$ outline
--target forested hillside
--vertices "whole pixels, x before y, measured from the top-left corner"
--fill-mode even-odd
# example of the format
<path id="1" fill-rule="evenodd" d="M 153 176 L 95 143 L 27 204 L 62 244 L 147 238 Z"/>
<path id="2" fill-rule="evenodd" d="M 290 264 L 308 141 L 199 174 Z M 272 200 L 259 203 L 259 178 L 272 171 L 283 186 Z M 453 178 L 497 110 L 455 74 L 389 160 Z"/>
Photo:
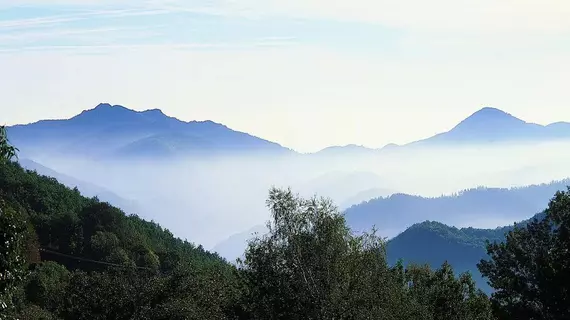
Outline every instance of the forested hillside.
<path id="1" fill-rule="evenodd" d="M 427 264 L 431 266 L 439 266 L 442 262 L 447 261 L 452 265 L 457 272 L 470 272 L 479 287 L 490 294 L 491 289 L 480 275 L 477 265 L 481 259 L 489 258 L 486 251 L 486 242 L 504 242 L 506 232 L 512 230 L 512 226 L 493 229 L 457 228 L 448 226 L 438 222 L 427 221 L 414 225 L 387 243 L 387 253 L 389 262 L 394 265 L 400 258 L 407 264 Z"/>
<path id="2" fill-rule="evenodd" d="M 16 292 L 15 301 L 25 317 L 32 319 L 48 314 L 67 319 L 123 319 L 126 312 L 138 313 L 137 319 L 154 318 L 184 319 L 198 315 L 208 315 L 212 318 L 220 317 L 232 294 L 233 268 L 218 256 L 177 238 L 155 223 L 145 221 L 135 216 L 126 216 L 123 212 L 107 203 L 81 196 L 78 190 L 69 189 L 55 180 L 23 169 L 15 162 L 0 163 L 0 194 L 3 210 L 12 212 L 28 231 L 25 243 L 25 251 L 30 263 L 30 274 L 25 284 Z"/>
<path id="3" fill-rule="evenodd" d="M 10 237 L 14 246 L 2 248 L 2 268 L 21 272 L 0 293 L 0 298 L 8 307 L 2 310 L 4 318 L 37 319 L 329 319 L 334 315 L 351 314 L 353 319 L 367 319 L 371 315 L 392 315 L 394 319 L 441 319 L 440 314 L 475 315 L 481 307 L 487 312 L 472 319 L 490 319 L 488 299 L 473 289 L 469 277 L 455 278 L 451 266 L 447 265 L 438 270 L 410 266 L 405 273 L 401 266 L 389 267 L 383 253 L 383 243 L 379 238 L 351 236 L 340 213 L 332 211 L 330 205 L 293 198 L 291 193 L 272 191 L 273 214 L 298 215 L 296 231 L 288 233 L 281 216 L 273 216 L 276 224 L 273 235 L 260 239 L 247 250 L 245 260 L 237 269 L 216 255 L 176 238 L 158 225 L 124 213 L 109 204 L 81 196 L 78 190 L 69 189 L 55 180 L 24 169 L 14 162 L 2 162 L 0 166 L 0 198 L 2 202 L 1 228 L 17 224 Z M 457 300 L 455 304 L 442 310 L 432 308 L 440 299 Z M 277 209 L 292 202 L 299 208 L 291 211 Z M 418 283 L 413 289 L 404 286 L 413 276 Z M 279 237 L 289 237 L 290 247 L 279 241 Z M 294 260 L 288 260 L 289 252 L 298 252 Z M 451 286 L 456 289 L 445 292 L 437 289 Z M 311 284 L 304 282 L 306 274 L 312 277 Z M 13 252 L 20 252 L 21 259 L 7 259 L 17 257 Z M 314 219 L 315 227 L 304 225 Z M 425 284 L 418 279 L 432 279 Z M 302 317 L 309 311 L 314 316 Z M 377 285 L 379 280 L 386 285 Z M 323 316 L 321 311 L 332 316 Z"/>

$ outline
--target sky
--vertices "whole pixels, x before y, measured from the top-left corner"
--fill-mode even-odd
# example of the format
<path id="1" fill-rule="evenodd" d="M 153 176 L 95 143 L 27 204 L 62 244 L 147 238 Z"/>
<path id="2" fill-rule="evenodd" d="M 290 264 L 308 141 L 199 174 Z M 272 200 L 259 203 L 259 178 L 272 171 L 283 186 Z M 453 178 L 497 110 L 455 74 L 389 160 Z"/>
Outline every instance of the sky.
<path id="1" fill-rule="evenodd" d="M 379 148 L 388 143 L 406 143 L 448 130 L 468 115 L 485 106 L 496 107 L 528 121 L 544 124 L 559 121 L 570 121 L 570 95 L 567 89 L 570 77 L 570 3 L 566 0 L 265 0 L 51 0 L 0 0 L 0 121 L 7 124 L 28 123 L 41 119 L 68 118 L 103 101 L 137 110 L 160 108 L 167 114 L 185 120 L 212 120 L 304 152 L 316 151 L 327 146 L 353 144 Z"/>

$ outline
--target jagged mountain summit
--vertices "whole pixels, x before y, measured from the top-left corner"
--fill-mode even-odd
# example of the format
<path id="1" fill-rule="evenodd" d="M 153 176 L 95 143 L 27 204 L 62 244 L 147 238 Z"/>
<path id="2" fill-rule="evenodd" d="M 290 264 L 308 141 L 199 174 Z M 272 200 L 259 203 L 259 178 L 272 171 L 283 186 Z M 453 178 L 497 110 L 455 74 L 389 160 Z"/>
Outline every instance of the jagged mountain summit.
<path id="1" fill-rule="evenodd" d="M 92 109 L 86 110 L 71 118 L 58 120 L 44 120 L 29 124 L 12 126 L 8 128 L 11 139 L 26 155 L 49 154 L 60 154 L 107 158 L 131 158 L 135 157 L 154 158 L 195 155 L 229 155 L 257 153 L 270 154 L 286 154 L 292 151 L 276 143 L 259 138 L 246 133 L 233 130 L 224 125 L 211 121 L 184 121 L 165 115 L 159 108 L 143 111 L 135 111 L 119 105 L 101 103 Z"/>

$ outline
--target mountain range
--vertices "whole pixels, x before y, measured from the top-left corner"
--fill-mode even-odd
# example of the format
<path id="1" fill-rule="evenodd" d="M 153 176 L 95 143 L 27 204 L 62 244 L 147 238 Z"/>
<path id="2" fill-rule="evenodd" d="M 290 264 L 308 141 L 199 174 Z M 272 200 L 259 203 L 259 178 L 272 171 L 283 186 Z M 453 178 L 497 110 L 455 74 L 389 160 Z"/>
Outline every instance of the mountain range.
<path id="1" fill-rule="evenodd" d="M 303 196 L 308 197 L 315 195 L 329 198 L 342 209 L 344 209 L 367 200 L 396 193 L 396 191 L 381 187 L 385 184 L 385 180 L 380 176 L 372 172 L 364 171 L 333 171 L 320 175 L 294 188 Z"/>
<path id="2" fill-rule="evenodd" d="M 483 143 L 485 144 L 499 142 L 536 141 L 566 139 L 570 138 L 570 123 L 564 122 L 553 123 L 545 126 L 538 124 L 526 122 L 510 114 L 498 109 L 489 107 L 486 107 L 474 113 L 447 132 L 441 133 L 427 139 L 408 144 L 408 146 L 415 145 L 427 145 L 450 144 L 470 142 L 471 143 Z"/>
<path id="3" fill-rule="evenodd" d="M 401 145 L 389 144 L 379 149 L 375 149 L 354 145 L 328 147 L 317 153 L 325 155 L 340 155 L 355 154 L 359 155 L 372 152 L 384 152 L 421 147 L 451 146 L 463 144 L 479 144 L 553 141 L 570 139 L 570 122 L 559 122 L 543 125 L 527 122 L 499 109 L 490 107 L 485 107 L 470 115 L 451 129 L 428 138 Z"/>
<path id="4" fill-rule="evenodd" d="M 481 187 L 464 190 L 455 194 L 432 198 L 399 193 L 386 197 L 373 199 L 353 206 L 343 211 L 350 227 L 356 231 L 367 231 L 374 225 L 380 230 L 403 230 L 410 227 L 410 221 L 419 221 L 432 220 L 451 225 L 502 225 L 525 219 L 543 210 L 552 196 L 557 191 L 565 189 L 570 183 L 570 179 L 566 179 L 542 184 L 511 188 L 493 188 Z"/>
<path id="5" fill-rule="evenodd" d="M 291 151 L 273 142 L 272 142 L 241 132 L 235 131 L 221 124 L 210 121 L 195 121 L 185 122 L 166 115 L 161 111 L 156 109 L 139 112 L 121 106 L 102 103 L 69 119 L 57 120 L 44 120 L 29 124 L 9 127 L 8 132 L 12 142 L 19 147 L 25 155 L 73 155 L 94 158 L 164 158 L 180 156 L 198 155 L 202 156 L 253 153 L 283 154 Z"/>
<path id="6" fill-rule="evenodd" d="M 117 105 L 102 103 L 92 109 L 86 110 L 71 118 L 58 120 L 43 120 L 29 124 L 10 126 L 8 131 L 13 143 L 19 146 L 25 156 L 32 155 L 60 154 L 104 158 L 166 158 L 186 156 L 239 155 L 257 153 L 276 155 L 295 154 L 292 150 L 281 145 L 246 133 L 233 130 L 224 125 L 211 121 L 184 121 L 165 115 L 159 108 L 139 112 Z M 314 154 L 326 156 L 353 155 L 364 155 L 371 151 L 390 151 L 422 146 L 438 146 L 451 144 L 534 141 L 548 141 L 570 138 L 570 123 L 562 122 L 553 123 L 545 126 L 526 122 L 496 108 L 485 107 L 471 115 L 450 130 L 426 139 L 399 146 L 390 144 L 381 149 L 372 149 L 355 145 L 329 147 Z"/>

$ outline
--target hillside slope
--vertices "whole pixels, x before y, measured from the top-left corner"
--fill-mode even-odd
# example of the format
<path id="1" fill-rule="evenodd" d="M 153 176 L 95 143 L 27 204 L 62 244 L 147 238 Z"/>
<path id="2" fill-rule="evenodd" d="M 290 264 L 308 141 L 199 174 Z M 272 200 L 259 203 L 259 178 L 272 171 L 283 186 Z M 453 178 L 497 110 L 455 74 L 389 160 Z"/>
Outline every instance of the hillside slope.
<path id="1" fill-rule="evenodd" d="M 107 202 L 119 208 L 127 213 L 138 213 L 140 209 L 134 201 L 125 199 L 111 191 L 103 187 L 84 181 L 75 178 L 61 173 L 44 166 L 41 164 L 29 159 L 19 159 L 18 162 L 21 166 L 27 170 L 34 171 L 41 175 L 47 176 L 55 179 L 59 182 L 72 189 L 77 187 L 82 195 L 90 198 L 95 197 L 102 201 Z"/>
<path id="2" fill-rule="evenodd" d="M 68 319 L 86 319 L 85 315 L 99 319 L 120 318 L 120 314 L 139 307 L 144 314 L 162 318 L 182 317 L 187 318 L 215 318 L 220 316 L 233 291 L 228 289 L 233 278 L 233 267 L 220 257 L 188 242 L 177 238 L 154 222 L 147 222 L 134 215 L 127 216 L 120 210 L 107 203 L 82 196 L 77 189 L 73 190 L 59 183 L 56 179 L 23 169 L 18 163 L 4 162 L 0 164 L 0 207 L 3 211 L 17 212 L 20 221 L 27 221 L 27 255 L 31 273 L 21 292 L 25 295 L 17 300 L 29 319 L 49 319 L 53 316 Z"/>
<path id="3" fill-rule="evenodd" d="M 471 272 L 479 288 L 489 293 L 491 289 L 479 272 L 477 265 L 481 259 L 487 259 L 486 242 L 501 242 L 505 240 L 506 233 L 513 229 L 514 225 L 500 227 L 493 229 L 461 228 L 452 227 L 435 221 L 426 221 L 414 225 L 388 242 L 387 249 L 388 260 L 391 265 L 402 259 L 405 264 L 428 264 L 434 269 L 446 261 L 453 265 L 456 272 Z M 530 219 L 517 223 L 518 226 L 524 226 Z M 540 213 L 531 218 L 541 219 L 544 215 Z"/>

